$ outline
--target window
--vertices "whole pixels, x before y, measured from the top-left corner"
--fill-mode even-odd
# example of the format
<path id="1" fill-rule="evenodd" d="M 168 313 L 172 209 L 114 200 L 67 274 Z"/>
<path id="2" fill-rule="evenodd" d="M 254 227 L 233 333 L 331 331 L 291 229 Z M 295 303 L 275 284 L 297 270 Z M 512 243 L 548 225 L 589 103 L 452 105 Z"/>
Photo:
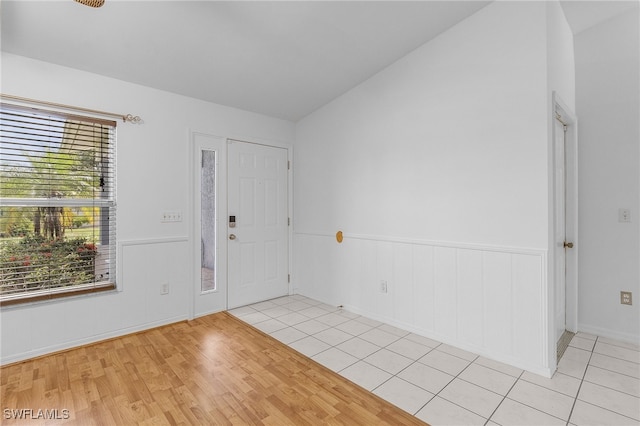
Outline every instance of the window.
<path id="1" fill-rule="evenodd" d="M 0 104 L 0 301 L 2 305 L 60 297 L 115 288 L 115 122 L 4 104 Z"/>

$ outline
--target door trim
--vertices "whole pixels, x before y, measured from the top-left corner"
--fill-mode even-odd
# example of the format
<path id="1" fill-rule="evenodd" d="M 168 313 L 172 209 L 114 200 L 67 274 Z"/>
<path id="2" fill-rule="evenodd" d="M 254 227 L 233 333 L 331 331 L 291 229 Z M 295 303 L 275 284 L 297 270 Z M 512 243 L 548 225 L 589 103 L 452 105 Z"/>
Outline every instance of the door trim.
<path id="1" fill-rule="evenodd" d="M 566 251 L 565 260 L 566 269 L 565 282 L 565 327 L 567 331 L 577 332 L 578 318 L 578 255 L 580 248 L 578 233 L 578 143 L 577 129 L 578 121 L 574 113 L 562 100 L 557 93 L 553 91 L 551 114 L 550 173 L 550 186 L 552 190 L 550 197 L 552 201 L 550 212 L 551 224 L 549 245 L 550 249 L 549 257 L 553 270 L 549 271 L 551 281 L 555 287 L 555 240 L 554 236 L 555 222 L 555 186 L 553 182 L 554 164 L 554 157 L 553 142 L 555 138 L 555 128 L 556 112 L 560 113 L 567 126 L 565 141 L 565 230 L 566 240 L 574 243 L 574 247 Z M 550 327 L 552 344 L 551 348 L 555 358 L 556 343 L 555 338 L 555 306 L 551 305 L 549 310 L 552 326 Z M 549 295 L 555 295 L 555 291 L 551 291 Z M 551 302 L 555 303 L 554 296 Z"/>

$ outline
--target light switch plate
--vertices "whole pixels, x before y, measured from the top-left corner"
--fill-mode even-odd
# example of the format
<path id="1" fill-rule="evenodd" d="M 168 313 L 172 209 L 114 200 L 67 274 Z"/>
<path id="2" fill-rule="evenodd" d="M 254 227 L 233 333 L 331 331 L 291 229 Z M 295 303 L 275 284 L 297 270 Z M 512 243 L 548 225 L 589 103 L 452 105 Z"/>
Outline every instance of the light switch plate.
<path id="1" fill-rule="evenodd" d="M 618 218 L 619 222 L 624 223 L 632 222 L 631 221 L 630 212 L 630 210 L 625 208 L 620 208 L 618 214 L 619 212 L 619 216 Z"/>

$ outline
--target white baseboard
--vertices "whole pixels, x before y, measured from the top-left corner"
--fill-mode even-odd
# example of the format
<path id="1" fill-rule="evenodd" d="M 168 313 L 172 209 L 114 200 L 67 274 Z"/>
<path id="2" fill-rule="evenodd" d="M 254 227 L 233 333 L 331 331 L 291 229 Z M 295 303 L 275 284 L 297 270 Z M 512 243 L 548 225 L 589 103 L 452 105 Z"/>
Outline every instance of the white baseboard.
<path id="1" fill-rule="evenodd" d="M 640 335 L 628 333 L 587 324 L 579 323 L 578 326 L 578 331 L 598 336 L 629 343 L 640 345 Z"/>
<path id="2" fill-rule="evenodd" d="M 163 320 L 117 330 L 92 336 L 85 338 L 66 342 L 46 347 L 11 355 L 0 359 L 0 365 L 4 365 L 27 360 L 41 356 L 72 349 L 82 346 L 97 343 L 106 340 L 166 325 L 186 320 L 188 319 L 186 315 L 163 319 Z"/>

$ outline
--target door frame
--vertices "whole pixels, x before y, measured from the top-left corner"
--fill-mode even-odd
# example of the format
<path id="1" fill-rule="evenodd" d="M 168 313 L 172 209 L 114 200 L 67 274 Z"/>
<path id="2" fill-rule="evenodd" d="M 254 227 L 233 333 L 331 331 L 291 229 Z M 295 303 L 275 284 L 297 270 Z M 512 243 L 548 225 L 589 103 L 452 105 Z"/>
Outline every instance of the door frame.
<path id="1" fill-rule="evenodd" d="M 287 182 L 287 210 L 290 221 L 288 228 L 288 272 L 291 278 L 288 284 L 288 294 L 294 294 L 293 257 L 293 230 L 294 226 L 293 211 L 293 145 L 284 141 L 258 138 L 232 134 L 223 136 L 206 131 L 200 131 L 189 129 L 188 134 L 189 145 L 188 166 L 188 180 L 189 184 L 188 199 L 191 214 L 185 216 L 192 220 L 188 227 L 191 239 L 190 254 L 193 260 L 189 278 L 190 285 L 188 318 L 190 319 L 228 309 L 227 291 L 228 283 L 226 274 L 228 246 L 228 234 L 227 219 L 228 215 L 227 202 L 228 167 L 227 140 L 234 140 L 286 149 L 288 165 Z M 193 170 L 196 155 L 198 151 L 196 140 L 197 136 L 213 138 L 221 141 L 224 146 L 220 160 L 224 166 L 221 171 L 223 179 L 218 179 L 219 187 L 223 192 L 219 200 L 225 203 L 217 205 L 219 210 L 217 232 L 217 255 L 220 261 L 224 261 L 224 279 L 218 280 L 218 286 L 224 286 L 224 301 L 223 305 L 216 303 L 214 308 L 207 311 L 198 310 L 196 306 L 196 299 L 197 295 L 196 286 L 200 284 L 199 275 L 200 264 L 198 254 L 200 244 L 199 240 L 200 230 L 199 213 L 195 208 L 196 189 L 199 184 L 199 170 Z"/>
<path id="2" fill-rule="evenodd" d="M 553 177 L 555 156 L 553 146 L 555 139 L 555 128 L 556 112 L 560 114 L 567 125 L 565 140 L 565 228 L 566 241 L 574 243 L 573 249 L 566 250 L 565 257 L 566 272 L 565 279 L 565 311 L 566 319 L 565 329 L 574 333 L 578 331 L 578 254 L 580 248 L 578 234 L 578 120 L 574 113 L 555 91 L 553 92 L 551 114 L 550 175 L 551 198 L 552 202 L 550 212 L 551 223 L 550 236 L 550 259 L 554 269 L 549 274 L 555 290 L 555 256 L 557 248 L 555 244 L 555 219 L 556 215 L 555 186 Z M 552 351 L 555 357 L 556 340 L 555 335 L 555 291 L 550 292 L 553 303 L 549 310 L 552 323 L 551 331 Z"/>

